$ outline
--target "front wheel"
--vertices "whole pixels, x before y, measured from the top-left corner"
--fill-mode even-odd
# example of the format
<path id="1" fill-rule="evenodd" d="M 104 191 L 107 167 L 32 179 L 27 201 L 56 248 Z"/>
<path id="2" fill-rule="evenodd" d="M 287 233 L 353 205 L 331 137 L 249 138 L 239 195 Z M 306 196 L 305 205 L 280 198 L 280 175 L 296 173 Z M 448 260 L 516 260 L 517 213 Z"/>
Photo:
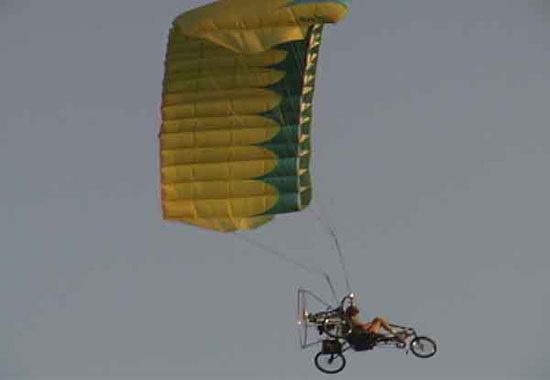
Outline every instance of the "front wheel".
<path id="1" fill-rule="evenodd" d="M 420 336 L 415 338 L 411 341 L 409 346 L 412 353 L 416 356 L 420 358 L 429 358 L 435 355 L 437 348 L 435 341 L 430 338 L 424 336 Z"/>
<path id="2" fill-rule="evenodd" d="M 321 351 L 315 356 L 314 361 L 316 367 L 322 372 L 328 374 L 334 374 L 338 373 L 343 370 L 346 364 L 346 359 L 342 353 L 325 353 Z"/>

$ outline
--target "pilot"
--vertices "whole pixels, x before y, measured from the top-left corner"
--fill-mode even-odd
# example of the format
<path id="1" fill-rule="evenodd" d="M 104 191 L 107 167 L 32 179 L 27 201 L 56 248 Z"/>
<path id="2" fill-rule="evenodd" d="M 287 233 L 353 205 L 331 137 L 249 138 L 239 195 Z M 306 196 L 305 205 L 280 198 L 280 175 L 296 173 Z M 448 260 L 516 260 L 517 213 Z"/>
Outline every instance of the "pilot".
<path id="1" fill-rule="evenodd" d="M 380 336 L 384 337 L 385 335 L 381 333 L 382 329 L 388 332 L 398 340 L 405 343 L 405 340 L 403 336 L 394 330 L 386 320 L 380 317 L 375 317 L 372 321 L 368 322 L 361 322 L 359 318 L 359 309 L 354 305 L 348 307 L 345 311 L 346 316 L 351 320 L 353 330 L 363 331 L 376 336 Z"/>

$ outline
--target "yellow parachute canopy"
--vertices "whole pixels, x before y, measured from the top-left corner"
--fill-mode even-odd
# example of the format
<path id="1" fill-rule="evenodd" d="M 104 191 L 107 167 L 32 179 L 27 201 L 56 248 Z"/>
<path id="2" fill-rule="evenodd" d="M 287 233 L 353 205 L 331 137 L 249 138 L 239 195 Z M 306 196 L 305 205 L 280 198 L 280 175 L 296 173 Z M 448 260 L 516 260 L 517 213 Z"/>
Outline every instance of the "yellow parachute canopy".
<path id="1" fill-rule="evenodd" d="M 310 159 L 311 155 L 310 137 L 314 83 L 323 23 L 336 23 L 346 15 L 350 1 L 276 0 L 222 0 L 184 13 L 176 18 L 170 33 L 166 57 L 162 107 L 162 124 L 160 134 L 161 190 L 164 219 L 184 222 L 213 230 L 226 231 L 255 228 L 269 222 L 276 214 L 298 211 L 306 207 L 311 201 Z"/>

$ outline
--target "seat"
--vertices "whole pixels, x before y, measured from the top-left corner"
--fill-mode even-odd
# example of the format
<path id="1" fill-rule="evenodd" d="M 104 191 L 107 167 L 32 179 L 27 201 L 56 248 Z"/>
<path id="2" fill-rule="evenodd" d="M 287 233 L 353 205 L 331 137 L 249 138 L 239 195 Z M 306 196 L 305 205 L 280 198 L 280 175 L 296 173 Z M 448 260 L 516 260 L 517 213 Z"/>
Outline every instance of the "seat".
<path id="1" fill-rule="evenodd" d="M 377 341 L 377 337 L 374 335 L 364 331 L 353 331 L 347 339 L 348 342 L 353 350 L 357 351 L 361 351 L 370 350 L 376 345 Z"/>

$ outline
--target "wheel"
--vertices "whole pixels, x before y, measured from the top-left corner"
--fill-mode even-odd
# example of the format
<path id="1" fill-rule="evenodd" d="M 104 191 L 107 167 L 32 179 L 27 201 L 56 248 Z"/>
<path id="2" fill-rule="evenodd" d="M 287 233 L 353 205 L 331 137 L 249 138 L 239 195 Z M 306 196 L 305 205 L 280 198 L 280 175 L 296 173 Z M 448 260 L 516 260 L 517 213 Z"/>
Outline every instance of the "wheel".
<path id="1" fill-rule="evenodd" d="M 421 336 L 415 338 L 411 341 L 409 346 L 412 353 L 416 356 L 420 358 L 429 358 L 436 354 L 437 348 L 435 341 L 427 337 Z"/>
<path id="2" fill-rule="evenodd" d="M 346 364 L 346 359 L 342 353 L 324 353 L 321 351 L 315 356 L 314 361 L 316 367 L 322 372 L 328 374 L 334 374 L 338 373 L 343 370 Z"/>
<path id="3" fill-rule="evenodd" d="M 323 321 L 323 330 L 329 337 L 336 338 L 345 338 L 349 336 L 352 332 L 352 328 L 351 324 L 347 319 L 341 318 L 328 318 Z"/>

